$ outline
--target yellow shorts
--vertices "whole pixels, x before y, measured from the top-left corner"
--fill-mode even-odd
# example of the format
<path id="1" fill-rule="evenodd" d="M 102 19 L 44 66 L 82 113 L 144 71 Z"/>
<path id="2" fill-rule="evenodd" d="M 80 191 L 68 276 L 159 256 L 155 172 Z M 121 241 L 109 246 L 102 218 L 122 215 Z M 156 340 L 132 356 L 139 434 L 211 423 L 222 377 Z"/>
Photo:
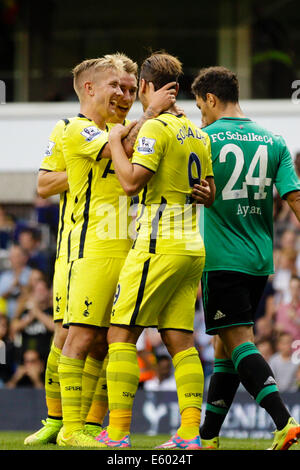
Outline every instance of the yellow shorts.
<path id="1" fill-rule="evenodd" d="M 68 265 L 67 256 L 63 256 L 56 259 L 54 268 L 53 287 L 53 318 L 54 322 L 63 321 L 64 316 L 65 312 L 67 295 L 67 284 L 69 267 Z"/>
<path id="2" fill-rule="evenodd" d="M 205 257 L 178 255 L 152 254 L 131 249 L 120 274 L 111 317 L 111 324 L 118 325 L 150 327 L 156 327 L 160 330 L 169 328 L 193 331 L 194 325 L 195 305 L 197 293 L 204 265 Z"/>
<path id="3" fill-rule="evenodd" d="M 109 327 L 111 310 L 120 272 L 126 258 L 99 258 L 95 259 L 85 258 L 81 258 L 70 263 L 68 281 L 68 289 L 66 313 L 64 320 L 64 327 L 72 324 L 102 327 Z"/>

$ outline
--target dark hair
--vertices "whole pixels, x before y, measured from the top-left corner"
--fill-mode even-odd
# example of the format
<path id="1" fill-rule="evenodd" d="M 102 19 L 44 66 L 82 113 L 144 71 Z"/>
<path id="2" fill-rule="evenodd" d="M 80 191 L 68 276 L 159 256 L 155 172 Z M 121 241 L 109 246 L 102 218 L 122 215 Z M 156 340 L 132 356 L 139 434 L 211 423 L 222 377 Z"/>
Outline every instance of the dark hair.
<path id="1" fill-rule="evenodd" d="M 220 66 L 215 66 L 201 69 L 192 84 L 192 91 L 195 96 L 200 96 L 205 102 L 207 98 L 207 93 L 212 93 L 221 101 L 225 103 L 229 102 L 236 103 L 239 99 L 239 86 L 237 77 L 235 73 L 224 67 Z"/>
<path id="2" fill-rule="evenodd" d="M 32 239 L 36 241 L 41 241 L 42 236 L 40 230 L 36 228 L 30 227 L 25 227 L 21 229 L 20 234 L 25 233 L 31 235 Z"/>
<path id="3" fill-rule="evenodd" d="M 165 85 L 169 82 L 178 81 L 180 75 L 182 75 L 182 65 L 179 59 L 163 51 L 154 53 L 149 57 L 145 59 L 141 66 L 140 73 L 140 78 L 143 78 L 145 81 L 153 83 L 155 90 L 157 90 Z"/>

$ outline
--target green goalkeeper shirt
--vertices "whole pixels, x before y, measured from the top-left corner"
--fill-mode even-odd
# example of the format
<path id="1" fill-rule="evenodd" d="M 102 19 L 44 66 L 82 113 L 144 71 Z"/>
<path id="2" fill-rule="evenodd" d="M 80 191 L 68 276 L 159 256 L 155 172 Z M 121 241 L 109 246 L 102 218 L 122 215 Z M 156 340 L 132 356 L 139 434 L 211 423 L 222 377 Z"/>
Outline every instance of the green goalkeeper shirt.
<path id="1" fill-rule="evenodd" d="M 212 159 L 216 188 L 216 196 L 214 204 L 209 208 L 204 210 L 204 217 L 201 223 L 206 251 L 205 271 L 224 270 L 238 271 L 254 275 L 268 275 L 274 272 L 273 259 L 273 199 L 275 186 L 279 194 L 283 198 L 291 191 L 300 190 L 300 183 L 289 151 L 282 137 L 274 134 L 247 118 L 235 118 L 223 117 L 204 129 L 211 139 Z"/>

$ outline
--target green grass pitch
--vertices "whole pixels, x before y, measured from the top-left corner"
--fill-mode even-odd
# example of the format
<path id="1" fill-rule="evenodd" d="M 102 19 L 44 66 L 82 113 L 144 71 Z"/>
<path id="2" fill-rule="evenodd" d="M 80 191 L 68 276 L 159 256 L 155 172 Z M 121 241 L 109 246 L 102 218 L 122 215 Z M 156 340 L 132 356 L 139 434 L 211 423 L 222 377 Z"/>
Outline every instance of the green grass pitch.
<path id="1" fill-rule="evenodd" d="M 11 431 L 0 431 L 0 451 L 25 450 L 45 450 L 49 451 L 54 450 L 69 450 L 72 448 L 63 448 L 59 447 L 54 444 L 41 445 L 37 446 L 24 446 L 23 442 L 25 438 L 31 432 Z M 266 450 L 273 440 L 261 439 L 240 439 L 220 438 L 220 451 L 225 450 L 225 451 L 232 450 Z M 132 442 L 132 446 L 131 450 L 153 450 L 158 445 L 166 441 L 171 436 L 167 435 L 148 436 L 140 434 L 132 434 L 131 440 Z M 300 442 L 289 449 L 291 450 L 300 450 Z"/>

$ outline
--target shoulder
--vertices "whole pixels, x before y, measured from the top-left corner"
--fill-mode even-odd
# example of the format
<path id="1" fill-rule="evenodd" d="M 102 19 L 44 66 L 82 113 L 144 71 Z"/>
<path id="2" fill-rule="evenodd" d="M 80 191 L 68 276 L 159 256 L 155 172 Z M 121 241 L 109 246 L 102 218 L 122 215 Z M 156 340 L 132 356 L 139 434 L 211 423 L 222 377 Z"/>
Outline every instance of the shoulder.
<path id="1" fill-rule="evenodd" d="M 55 134 L 61 135 L 64 131 L 66 127 L 67 126 L 72 122 L 72 118 L 62 118 L 58 121 L 57 121 L 53 128 L 52 133 L 57 133 Z"/>
<path id="2" fill-rule="evenodd" d="M 202 128 L 201 127 L 201 131 L 205 133 L 206 135 L 210 135 L 214 133 L 218 130 L 220 126 L 219 121 L 215 121 L 215 122 L 206 126 Z"/>
<path id="3" fill-rule="evenodd" d="M 85 127 L 87 127 L 92 124 L 92 121 L 88 121 L 87 119 L 82 119 L 78 117 L 74 117 L 73 119 L 69 120 L 69 122 L 67 126 L 65 124 L 65 133 L 67 133 L 69 134 L 73 132 L 79 131 Z"/>
<path id="4" fill-rule="evenodd" d="M 102 135 L 107 134 L 107 130 L 102 130 L 92 121 L 85 119 L 76 118 L 71 120 L 67 127 L 65 128 L 64 137 L 65 142 L 69 139 L 83 143 L 88 143 L 93 141 Z"/>
<path id="5" fill-rule="evenodd" d="M 266 127 L 262 126 L 255 121 L 251 121 L 255 132 L 260 135 L 263 136 L 264 143 L 268 143 L 275 146 L 283 148 L 287 148 L 287 145 L 285 140 L 283 136 L 282 135 L 272 131 Z"/>
<path id="6" fill-rule="evenodd" d="M 150 119 L 144 123 L 139 131 L 136 141 L 135 146 L 135 150 L 143 154 L 153 153 L 155 146 L 159 145 L 159 146 L 163 145 L 166 140 L 168 135 L 163 124 L 156 119 Z"/>
<path id="7" fill-rule="evenodd" d="M 153 118 L 146 121 L 142 126 L 140 130 L 140 132 L 158 132 L 160 133 L 164 131 L 168 124 L 166 120 L 163 117 L 159 116 L 157 118 Z"/>
<path id="8" fill-rule="evenodd" d="M 57 144 L 61 139 L 66 125 L 64 121 L 64 119 L 59 119 L 61 120 L 57 121 L 52 129 L 49 139 L 49 145 L 52 141 L 53 144 Z"/>

